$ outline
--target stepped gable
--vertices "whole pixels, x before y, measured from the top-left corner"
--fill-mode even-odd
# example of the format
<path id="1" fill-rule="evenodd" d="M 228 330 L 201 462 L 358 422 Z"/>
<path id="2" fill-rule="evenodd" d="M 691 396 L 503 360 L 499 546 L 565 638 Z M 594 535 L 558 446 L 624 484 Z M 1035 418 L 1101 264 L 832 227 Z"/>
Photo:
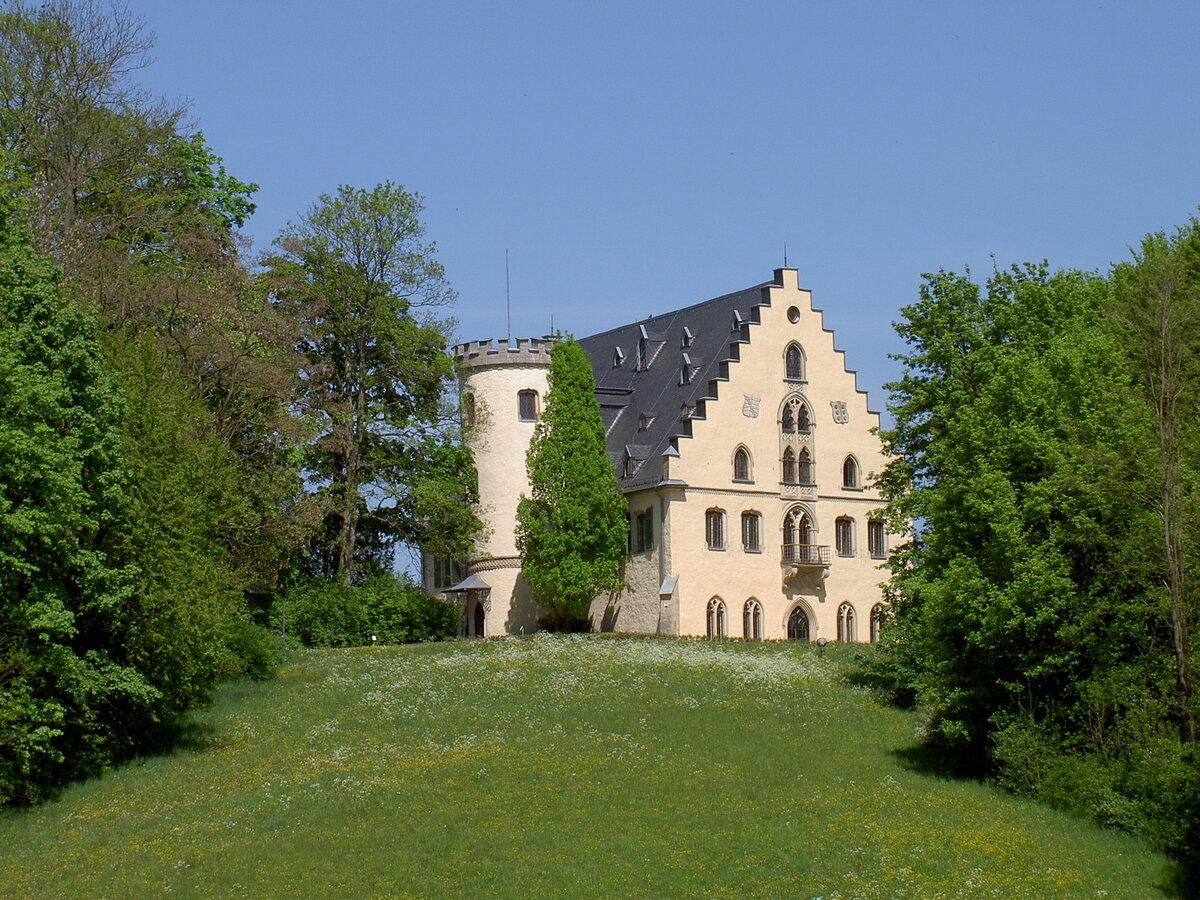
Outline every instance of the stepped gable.
<path id="1" fill-rule="evenodd" d="M 691 437 L 695 421 L 704 419 L 706 403 L 717 399 L 721 382 L 728 380 L 730 366 L 739 360 L 739 346 L 750 341 L 752 327 L 759 323 L 759 306 L 769 305 L 768 282 L 578 340 L 591 360 L 597 387 L 596 392 L 606 430 L 608 454 L 614 466 L 621 489 L 626 492 L 656 486 L 663 479 L 663 453 L 679 449 L 679 440 Z"/>

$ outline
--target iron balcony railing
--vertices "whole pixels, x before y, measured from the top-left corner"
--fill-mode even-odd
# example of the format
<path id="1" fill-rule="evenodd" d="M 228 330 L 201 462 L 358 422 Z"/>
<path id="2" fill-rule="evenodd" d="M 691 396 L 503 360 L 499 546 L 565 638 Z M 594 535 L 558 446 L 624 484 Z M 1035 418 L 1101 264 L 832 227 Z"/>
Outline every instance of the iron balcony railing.
<path id="1" fill-rule="evenodd" d="M 831 558 L 830 545 L 796 544 L 783 544 L 782 549 L 782 562 L 787 565 L 806 567 L 829 567 Z"/>

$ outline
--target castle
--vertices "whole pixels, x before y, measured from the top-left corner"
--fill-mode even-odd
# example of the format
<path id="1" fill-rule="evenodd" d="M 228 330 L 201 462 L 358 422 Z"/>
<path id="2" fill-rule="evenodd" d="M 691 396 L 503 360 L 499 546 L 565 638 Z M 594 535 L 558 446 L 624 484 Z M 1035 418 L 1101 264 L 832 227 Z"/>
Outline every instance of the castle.
<path id="1" fill-rule="evenodd" d="M 593 627 L 599 630 L 762 639 L 875 641 L 886 574 L 880 567 L 892 540 L 877 512 L 883 501 L 867 480 L 885 464 L 879 439 L 871 432 L 879 423 L 811 300 L 811 292 L 799 287 L 797 269 L 784 267 L 766 283 L 578 340 L 591 359 L 610 458 L 629 508 L 626 586 L 618 595 L 597 597 L 591 608 Z M 488 530 L 463 568 L 427 559 L 422 572 L 426 588 L 462 599 L 462 634 L 487 635 L 535 631 L 540 611 L 521 575 L 514 535 L 518 497 L 528 489 L 524 459 L 546 391 L 552 338 L 466 342 L 453 349 L 462 369 L 462 410 L 479 477 L 480 509 Z"/>

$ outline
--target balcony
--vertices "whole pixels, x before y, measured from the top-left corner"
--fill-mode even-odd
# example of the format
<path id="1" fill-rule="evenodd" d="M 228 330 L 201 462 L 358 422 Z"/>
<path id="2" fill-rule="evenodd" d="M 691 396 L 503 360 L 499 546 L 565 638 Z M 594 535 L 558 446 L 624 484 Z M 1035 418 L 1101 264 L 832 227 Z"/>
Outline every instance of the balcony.
<path id="1" fill-rule="evenodd" d="M 811 569 L 824 569 L 829 567 L 831 558 L 831 549 L 829 545 L 798 544 L 782 544 L 781 563 L 786 569 L 791 570 L 789 574 L 797 574 L 800 570 Z"/>

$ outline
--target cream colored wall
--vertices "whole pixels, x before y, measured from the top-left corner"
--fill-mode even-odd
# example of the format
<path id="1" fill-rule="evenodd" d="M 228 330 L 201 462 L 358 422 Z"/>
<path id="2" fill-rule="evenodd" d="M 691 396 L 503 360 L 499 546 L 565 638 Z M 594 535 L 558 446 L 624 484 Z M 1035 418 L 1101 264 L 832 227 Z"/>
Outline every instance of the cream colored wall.
<path id="1" fill-rule="evenodd" d="M 490 635 L 536 631 L 539 611 L 516 561 L 516 511 L 520 496 L 528 491 L 526 453 L 537 423 L 519 421 L 518 393 L 523 390 L 537 391 L 539 414 L 547 391 L 548 343 L 537 359 L 523 340 L 521 353 L 508 352 L 504 342 L 499 342 L 500 351 L 472 356 L 458 347 L 460 360 L 467 363 L 461 386 L 463 393 L 474 396 L 476 423 L 466 431 L 467 441 L 473 452 L 478 475 L 479 513 L 485 524 L 486 534 L 476 542 L 476 552 L 468 563 L 468 570 L 476 573 L 492 587 L 485 600 L 485 634 Z M 492 568 L 486 561 L 490 558 L 511 559 L 511 564 Z"/>
<path id="2" fill-rule="evenodd" d="M 742 610 L 747 599 L 754 598 L 762 605 L 764 638 L 785 638 L 788 615 L 798 602 L 810 612 L 811 637 L 837 638 L 836 615 L 841 602 L 849 602 L 855 610 L 857 639 L 868 639 L 870 609 L 883 598 L 879 586 L 885 575 L 867 554 L 867 513 L 883 504 L 875 490 L 850 491 L 841 489 L 841 465 L 847 453 L 854 453 L 860 467 L 860 484 L 884 465 L 879 442 L 870 432 L 879 418 L 868 411 L 865 394 L 857 392 L 853 374 L 845 370 L 843 355 L 834 349 L 833 335 L 823 329 L 821 315 L 813 311 L 810 292 L 798 290 L 795 270 L 783 270 L 784 286 L 771 289 L 771 306 L 760 308 L 761 324 L 749 326 L 750 343 L 741 345 L 741 361 L 729 364 L 730 381 L 719 383 L 719 401 L 706 404 L 705 419 L 693 422 L 693 438 L 679 441 L 680 456 L 671 466 L 671 475 L 689 484 L 685 499 L 672 503 L 671 572 L 679 577 L 680 633 L 698 635 L 707 633 L 707 602 L 716 595 L 726 603 L 727 635 L 742 637 Z M 784 351 L 794 339 L 805 351 L 807 383 L 802 391 L 812 409 L 816 499 L 802 504 L 815 515 L 814 543 L 830 545 L 832 557 L 826 576 L 804 578 L 801 584 L 785 591 L 781 563 L 782 525 L 785 512 L 795 504 L 780 497 L 779 407 L 795 386 L 785 381 Z M 761 512 L 762 553 L 744 553 L 741 544 L 741 512 Z M 855 557 L 841 558 L 835 552 L 835 518 L 845 515 L 854 518 L 856 535 Z M 705 512 L 712 507 L 725 510 L 725 550 L 706 549 Z M 741 444 L 751 452 L 753 484 L 735 484 L 732 479 L 733 452 Z M 846 402 L 849 423 L 835 424 L 830 401 Z M 742 412 L 746 395 L 760 398 L 758 415 L 750 418 Z M 790 306 L 801 312 L 797 323 L 787 321 Z"/>
<path id="3" fill-rule="evenodd" d="M 526 453 L 537 423 L 518 421 L 518 393 L 522 390 L 536 390 L 541 404 L 547 391 L 547 367 L 526 365 L 506 366 L 496 365 L 470 369 L 463 382 L 463 391 L 474 395 L 476 408 L 476 426 L 468 433 L 468 443 L 474 454 L 478 480 L 480 514 L 488 528 L 488 533 L 477 544 L 478 554 L 486 556 L 510 556 L 516 554 L 515 534 L 517 505 L 520 495 L 528 491 Z"/>

